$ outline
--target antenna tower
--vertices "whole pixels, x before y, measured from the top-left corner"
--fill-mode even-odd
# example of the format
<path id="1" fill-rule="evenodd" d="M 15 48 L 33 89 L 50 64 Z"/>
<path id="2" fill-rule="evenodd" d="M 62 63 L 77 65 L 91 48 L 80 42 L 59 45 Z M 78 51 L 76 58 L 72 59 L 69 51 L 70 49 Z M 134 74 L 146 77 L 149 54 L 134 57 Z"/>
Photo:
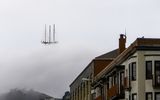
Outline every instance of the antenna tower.
<path id="1" fill-rule="evenodd" d="M 48 25 L 48 28 L 47 26 L 45 23 L 45 29 L 44 36 L 44 40 L 41 41 L 42 44 L 48 44 L 48 45 L 50 44 L 54 44 L 58 43 L 55 38 L 56 38 L 55 34 L 56 36 L 55 31 L 55 25 L 54 23 L 52 27 L 52 25 Z M 48 32 L 47 30 L 48 29 Z"/>

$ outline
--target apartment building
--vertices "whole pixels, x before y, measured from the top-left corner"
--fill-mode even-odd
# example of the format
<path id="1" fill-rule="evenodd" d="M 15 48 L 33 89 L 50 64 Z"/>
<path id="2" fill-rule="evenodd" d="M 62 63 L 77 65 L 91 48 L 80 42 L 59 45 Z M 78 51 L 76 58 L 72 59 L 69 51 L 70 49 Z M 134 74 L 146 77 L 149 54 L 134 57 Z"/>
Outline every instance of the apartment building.
<path id="1" fill-rule="evenodd" d="M 71 100 L 160 100 L 160 39 L 156 38 L 137 38 L 130 46 L 126 48 L 125 44 L 126 42 L 126 36 L 122 34 L 121 33 L 119 40 L 119 48 L 94 58 L 90 63 L 80 74 L 72 83 L 70 86 L 71 96 Z M 85 81 L 83 81 L 83 78 L 85 78 Z"/>
<path id="2" fill-rule="evenodd" d="M 160 39 L 154 38 L 137 38 L 129 47 L 125 49 L 119 50 L 119 55 L 109 64 L 100 72 L 96 75 L 94 76 L 93 87 L 94 87 L 96 96 L 95 95 L 95 100 L 160 100 Z M 121 41 L 120 42 L 119 49 L 124 48 L 125 48 L 125 42 L 122 42 L 126 40 L 122 34 L 120 39 L 125 39 Z"/>
<path id="3" fill-rule="evenodd" d="M 84 78 L 91 79 L 92 75 L 93 62 L 91 61 L 92 62 L 88 64 L 88 65 L 77 77 L 70 85 L 70 99 L 73 100 L 91 100 L 91 93 L 90 95 L 91 87 L 91 83 L 90 79 L 89 81 L 83 81 L 82 79 Z"/>
<path id="4" fill-rule="evenodd" d="M 93 100 L 95 96 L 94 88 L 92 87 L 93 79 L 96 75 L 104 69 L 109 63 L 113 61 L 113 60 L 118 54 L 118 49 L 116 49 L 110 52 L 106 53 L 94 58 L 88 65 L 77 77 L 70 85 L 70 93 L 71 93 L 70 97 L 72 97 L 69 99 L 74 100 Z"/>
<path id="5" fill-rule="evenodd" d="M 98 66 L 98 68 L 95 67 L 97 66 L 94 66 L 94 75 L 92 83 L 92 87 L 95 92 L 94 95 L 94 99 L 92 100 L 109 100 L 111 99 L 107 96 L 112 95 L 109 91 L 108 93 L 108 88 L 111 88 L 111 85 L 108 83 L 112 83 L 117 82 L 117 80 L 115 76 L 112 82 L 111 78 L 110 76 L 109 80 L 106 79 L 106 75 L 104 78 L 105 73 L 104 75 L 101 75 L 101 74 L 106 68 L 108 66 L 114 61 L 115 61 L 115 60 L 126 48 L 126 36 L 124 34 L 120 34 L 119 43 L 119 48 L 114 50 L 107 53 L 105 54 L 110 56 L 107 57 L 108 62 L 109 61 L 106 66 Z M 125 68 L 123 67 L 118 67 L 117 69 L 117 66 L 114 70 L 116 69 L 121 70 Z M 100 71 L 96 69 L 102 69 Z"/>

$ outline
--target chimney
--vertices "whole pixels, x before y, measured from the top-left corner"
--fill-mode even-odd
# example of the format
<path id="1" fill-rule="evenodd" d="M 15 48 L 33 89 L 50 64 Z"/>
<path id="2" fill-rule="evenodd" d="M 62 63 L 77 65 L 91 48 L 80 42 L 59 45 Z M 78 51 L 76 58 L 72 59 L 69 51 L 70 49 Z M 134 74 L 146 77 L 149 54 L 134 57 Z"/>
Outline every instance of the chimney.
<path id="1" fill-rule="evenodd" d="M 118 53 L 121 54 L 126 48 L 125 44 L 126 42 L 126 35 L 122 34 L 120 34 L 119 43 L 119 48 Z"/>

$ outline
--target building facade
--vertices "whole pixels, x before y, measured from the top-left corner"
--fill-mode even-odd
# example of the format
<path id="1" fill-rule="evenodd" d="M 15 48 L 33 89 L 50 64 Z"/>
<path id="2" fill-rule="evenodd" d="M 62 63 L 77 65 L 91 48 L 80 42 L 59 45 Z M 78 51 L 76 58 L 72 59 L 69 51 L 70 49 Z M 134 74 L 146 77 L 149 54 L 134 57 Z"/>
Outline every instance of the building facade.
<path id="1" fill-rule="evenodd" d="M 112 51 L 107 53 L 94 58 L 88 65 L 77 77 L 70 85 L 70 94 L 71 100 L 93 100 L 95 97 L 96 96 L 94 88 L 92 86 L 93 80 L 94 82 L 93 78 L 100 72 L 116 57 L 118 53 L 117 54 L 118 49 L 116 49 Z"/>
<path id="2" fill-rule="evenodd" d="M 126 36 L 122 34 L 121 33 L 119 40 L 119 48 L 107 53 L 97 57 L 93 59 L 91 63 L 86 68 L 73 82 L 70 86 L 71 96 L 71 100 L 160 100 L 160 39 L 154 38 L 137 38 L 127 49 L 125 45 L 126 41 Z M 84 82 L 89 82 L 89 84 L 84 86 L 85 83 L 83 83 L 82 78 L 86 78 L 89 80 Z M 87 75 L 83 74 L 87 72 L 89 72 Z M 83 91 L 85 92 L 81 92 L 81 90 Z"/>
<path id="3" fill-rule="evenodd" d="M 73 100 L 91 100 L 91 92 L 90 94 L 91 88 L 91 80 L 87 81 L 84 81 L 82 80 L 83 78 L 92 79 L 91 76 L 92 78 L 92 74 L 93 62 L 91 62 L 78 76 L 70 85 L 70 99 Z"/>
<path id="4" fill-rule="evenodd" d="M 104 70 L 100 72 L 97 76 L 94 77 L 95 85 L 95 89 L 100 91 L 96 91 L 96 94 L 100 94 L 94 99 L 99 100 L 160 100 L 160 39 L 142 38 L 137 38 L 130 46 L 123 51 L 107 66 L 106 66 Z M 103 86 L 99 86 L 96 84 L 100 83 L 104 85 Z"/>

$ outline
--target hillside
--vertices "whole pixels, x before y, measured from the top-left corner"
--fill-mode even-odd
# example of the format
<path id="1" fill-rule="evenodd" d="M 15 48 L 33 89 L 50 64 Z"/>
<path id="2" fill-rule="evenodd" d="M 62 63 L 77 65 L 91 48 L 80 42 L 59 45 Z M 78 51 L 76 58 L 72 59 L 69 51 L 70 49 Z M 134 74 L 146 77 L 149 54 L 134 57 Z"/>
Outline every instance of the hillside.
<path id="1" fill-rule="evenodd" d="M 43 93 L 42 93 L 32 90 L 17 89 L 11 89 L 13 90 L 9 90 L 11 91 L 7 93 L 0 96 L 0 100 L 56 100 L 54 98 Z"/>

